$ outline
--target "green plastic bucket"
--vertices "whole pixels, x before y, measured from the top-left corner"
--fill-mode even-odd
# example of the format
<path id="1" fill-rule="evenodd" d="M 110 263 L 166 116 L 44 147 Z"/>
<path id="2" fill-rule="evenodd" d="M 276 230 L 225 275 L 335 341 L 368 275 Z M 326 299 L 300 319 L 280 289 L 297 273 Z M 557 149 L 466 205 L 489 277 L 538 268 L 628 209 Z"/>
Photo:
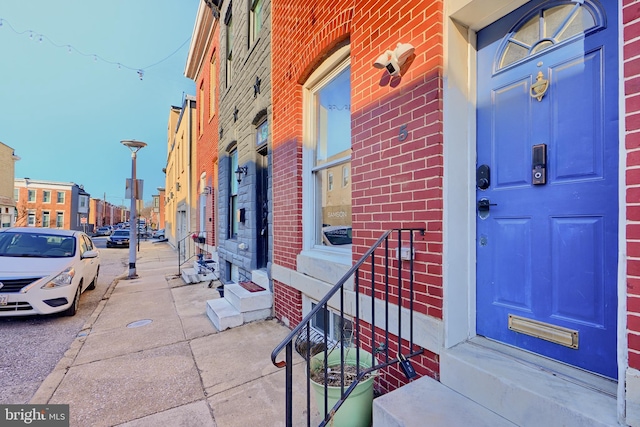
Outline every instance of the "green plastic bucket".
<path id="1" fill-rule="evenodd" d="M 333 418 L 332 427 L 370 427 L 372 415 L 373 389 L 374 374 L 359 383 L 338 410 Z M 311 383 L 316 395 L 316 404 L 321 416 L 324 416 L 324 396 L 325 388 L 323 384 L 316 383 L 312 379 Z M 341 397 L 341 387 L 327 386 L 328 406 L 329 412 Z M 366 369 L 372 367 L 372 357 L 370 353 L 360 349 L 360 367 Z M 341 356 L 339 348 L 335 348 L 328 356 L 327 366 L 339 365 Z M 356 366 L 356 349 L 345 349 L 345 365 Z M 311 358 L 311 370 L 321 369 L 324 361 L 324 351 Z M 349 386 L 345 383 L 345 390 Z"/>

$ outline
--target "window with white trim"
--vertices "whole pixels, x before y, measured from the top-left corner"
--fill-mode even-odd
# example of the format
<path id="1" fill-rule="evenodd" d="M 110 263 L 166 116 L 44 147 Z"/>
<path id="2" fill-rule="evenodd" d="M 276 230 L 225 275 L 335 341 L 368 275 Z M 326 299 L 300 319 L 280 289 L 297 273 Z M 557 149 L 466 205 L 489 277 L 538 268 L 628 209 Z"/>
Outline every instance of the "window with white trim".
<path id="1" fill-rule="evenodd" d="M 312 219 L 311 223 L 304 228 L 306 247 L 330 247 L 335 250 L 351 250 L 351 202 L 351 186 L 348 180 L 346 185 L 334 186 L 333 176 L 343 176 L 345 168 L 350 170 L 351 160 L 351 107 L 350 62 L 348 54 L 343 48 L 324 62 L 312 76 L 305 87 L 305 138 L 309 140 L 305 145 L 304 175 L 306 184 L 304 190 L 303 217 Z"/>

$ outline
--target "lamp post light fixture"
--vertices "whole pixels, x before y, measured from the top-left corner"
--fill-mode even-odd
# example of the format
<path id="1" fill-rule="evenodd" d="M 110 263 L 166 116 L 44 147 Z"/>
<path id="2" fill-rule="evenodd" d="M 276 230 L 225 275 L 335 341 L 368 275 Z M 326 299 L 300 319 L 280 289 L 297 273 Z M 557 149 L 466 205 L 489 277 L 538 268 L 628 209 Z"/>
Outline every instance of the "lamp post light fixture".
<path id="1" fill-rule="evenodd" d="M 242 175 L 244 175 L 246 176 L 248 172 L 248 167 L 246 166 L 238 166 L 238 167 L 234 173 L 236 174 L 237 178 L 237 182 L 240 183 L 242 179 Z"/>
<path id="2" fill-rule="evenodd" d="M 130 230 L 129 253 L 129 270 L 128 279 L 137 278 L 136 269 L 136 254 L 137 228 L 137 221 L 136 208 L 138 196 L 138 192 L 136 176 L 136 165 L 137 153 L 140 149 L 144 148 L 147 144 L 143 142 L 134 140 L 123 140 L 120 142 L 131 150 L 132 165 L 131 184 L 131 196 L 130 219 Z"/>

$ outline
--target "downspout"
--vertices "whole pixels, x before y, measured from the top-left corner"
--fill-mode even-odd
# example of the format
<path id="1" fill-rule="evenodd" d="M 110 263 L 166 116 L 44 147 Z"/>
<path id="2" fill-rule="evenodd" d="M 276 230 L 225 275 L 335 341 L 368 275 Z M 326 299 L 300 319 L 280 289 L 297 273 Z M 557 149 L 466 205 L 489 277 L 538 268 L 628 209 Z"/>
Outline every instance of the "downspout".
<path id="1" fill-rule="evenodd" d="M 191 233 L 193 231 L 191 227 L 191 221 L 193 205 L 192 202 L 192 169 L 191 165 L 192 153 L 192 116 L 191 99 L 187 94 L 186 99 L 186 104 L 188 107 L 188 121 L 187 125 L 188 139 L 187 137 L 188 144 L 187 153 L 188 151 L 187 176 L 187 205 L 188 209 L 187 222 L 187 233 Z"/>

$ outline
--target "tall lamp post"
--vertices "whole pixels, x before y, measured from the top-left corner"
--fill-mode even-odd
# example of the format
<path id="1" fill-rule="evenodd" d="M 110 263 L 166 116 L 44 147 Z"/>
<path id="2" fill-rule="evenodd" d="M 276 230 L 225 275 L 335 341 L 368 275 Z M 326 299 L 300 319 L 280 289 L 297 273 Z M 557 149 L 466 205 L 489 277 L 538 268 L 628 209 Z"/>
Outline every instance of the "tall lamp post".
<path id="1" fill-rule="evenodd" d="M 129 270 L 128 279 L 137 278 L 136 269 L 136 252 L 137 230 L 136 208 L 138 196 L 138 191 L 136 177 L 136 163 L 137 153 L 140 149 L 144 148 L 147 144 L 143 142 L 134 140 L 124 140 L 120 142 L 131 150 L 132 165 L 131 184 L 131 196 L 130 219 L 130 230 L 129 253 Z"/>

